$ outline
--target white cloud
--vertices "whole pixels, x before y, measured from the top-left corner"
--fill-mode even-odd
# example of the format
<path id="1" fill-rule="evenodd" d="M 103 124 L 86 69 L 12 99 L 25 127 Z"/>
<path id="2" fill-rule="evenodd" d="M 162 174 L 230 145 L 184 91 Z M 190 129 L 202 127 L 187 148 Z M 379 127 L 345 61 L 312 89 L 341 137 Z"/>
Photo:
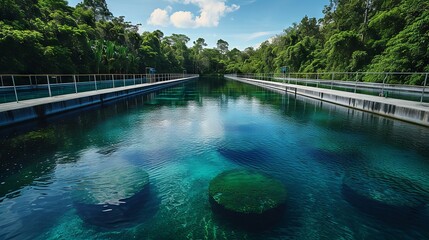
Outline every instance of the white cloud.
<path id="1" fill-rule="evenodd" d="M 194 17 L 192 13 L 187 11 L 188 12 L 183 11 L 179 11 L 174 13 L 173 13 L 170 18 L 171 22 L 175 27 L 180 28 L 191 28 L 195 27 L 195 23 L 193 19 Z"/>
<path id="2" fill-rule="evenodd" d="M 153 11 L 150 16 L 150 17 L 147 22 L 149 25 L 160 26 L 165 26 L 169 25 L 170 20 L 168 14 L 169 16 L 168 12 L 171 11 L 171 7 L 169 5 L 165 10 L 158 8 Z"/>
<path id="3" fill-rule="evenodd" d="M 169 18 L 169 23 L 173 24 L 175 27 L 182 28 L 214 27 L 218 26 L 221 18 L 227 14 L 238 10 L 240 6 L 233 4 L 229 6 L 226 4 L 226 0 L 170 0 L 170 2 L 175 3 L 190 4 L 198 6 L 199 10 L 199 15 L 194 17 L 194 14 L 188 11 L 182 11 L 174 12 Z M 148 21 L 148 24 L 153 25 L 157 25 L 164 26 L 167 24 L 168 12 L 167 10 L 163 10 L 158 8 L 153 11 Z"/>

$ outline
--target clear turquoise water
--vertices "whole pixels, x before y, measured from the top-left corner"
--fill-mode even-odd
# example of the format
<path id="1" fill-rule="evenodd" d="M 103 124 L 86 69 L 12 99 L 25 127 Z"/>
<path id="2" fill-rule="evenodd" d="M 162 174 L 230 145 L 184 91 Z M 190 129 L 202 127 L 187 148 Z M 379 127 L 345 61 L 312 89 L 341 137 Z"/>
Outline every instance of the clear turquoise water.
<path id="1" fill-rule="evenodd" d="M 429 193 L 429 129 L 353 110 L 290 95 L 283 95 L 260 88 L 222 79 L 203 79 L 156 93 L 128 98 L 106 105 L 2 130 L 0 134 L 0 239 L 272 239 L 429 239 L 429 213 L 427 197 Z M 210 180 L 220 173 L 231 169 L 249 169 L 266 173 L 280 180 L 287 187 L 288 199 L 281 219 L 268 228 L 254 230 L 235 225 L 230 219 L 213 213 L 208 198 L 208 187 Z M 94 206 L 83 215 L 79 203 L 86 201 L 86 194 L 115 201 L 114 195 L 124 196 L 130 202 L 128 211 L 118 209 L 115 204 L 107 206 L 110 210 L 104 212 Z M 383 199 L 400 208 L 366 208 L 374 203 L 362 197 L 368 192 L 372 199 Z M 138 174 L 129 169 L 139 169 L 148 173 L 150 183 L 146 192 L 136 188 L 140 186 Z M 420 207 L 410 209 L 401 205 L 408 204 L 409 196 L 416 196 L 422 203 Z M 353 192 L 346 191 L 344 182 L 350 174 L 360 181 L 346 182 Z M 109 221 L 115 211 L 123 214 Z M 383 193 L 392 198 L 383 198 Z"/>

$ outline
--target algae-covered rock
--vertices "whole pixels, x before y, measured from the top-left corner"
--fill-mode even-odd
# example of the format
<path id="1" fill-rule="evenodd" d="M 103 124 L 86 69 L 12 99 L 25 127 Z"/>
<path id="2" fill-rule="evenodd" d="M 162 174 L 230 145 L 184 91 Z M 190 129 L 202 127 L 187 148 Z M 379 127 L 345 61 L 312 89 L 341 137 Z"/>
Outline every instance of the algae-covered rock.
<path id="1" fill-rule="evenodd" d="M 342 192 L 346 200 L 354 206 L 367 213 L 384 218 L 396 218 L 415 214 L 423 208 L 427 201 L 426 191 L 412 182 L 407 180 L 384 174 L 372 172 L 354 172 L 346 174 L 343 180 Z"/>
<path id="2" fill-rule="evenodd" d="M 74 205 L 79 216 L 86 222 L 93 225 L 109 228 L 114 228 L 131 225 L 138 217 L 140 213 L 150 196 L 149 187 L 149 177 L 147 173 L 141 169 L 130 165 L 126 165 L 118 168 L 108 168 L 93 174 L 84 179 L 77 187 L 74 193 Z"/>
<path id="3" fill-rule="evenodd" d="M 111 168 L 103 169 L 87 177 L 79 183 L 74 194 L 75 196 L 75 200 L 80 202 L 90 204 L 108 204 L 117 205 L 121 203 L 120 200 L 129 198 L 141 191 L 149 184 L 149 177 L 148 173 L 138 167 L 130 166 L 123 166 L 119 168 Z"/>
<path id="4" fill-rule="evenodd" d="M 253 171 L 243 170 L 232 170 L 221 173 L 210 182 L 209 191 L 209 198 L 212 203 L 228 211 L 240 214 L 249 215 L 261 215 L 269 211 L 277 209 L 285 204 L 287 194 L 284 185 L 279 181 L 267 175 Z"/>
<path id="5" fill-rule="evenodd" d="M 15 148 L 27 147 L 31 148 L 35 148 L 39 147 L 44 148 L 50 148 L 56 146 L 60 140 L 60 136 L 58 136 L 59 134 L 53 128 L 49 128 L 47 129 L 42 129 L 25 133 L 26 134 L 20 135 L 15 137 L 10 140 L 10 147 Z"/>

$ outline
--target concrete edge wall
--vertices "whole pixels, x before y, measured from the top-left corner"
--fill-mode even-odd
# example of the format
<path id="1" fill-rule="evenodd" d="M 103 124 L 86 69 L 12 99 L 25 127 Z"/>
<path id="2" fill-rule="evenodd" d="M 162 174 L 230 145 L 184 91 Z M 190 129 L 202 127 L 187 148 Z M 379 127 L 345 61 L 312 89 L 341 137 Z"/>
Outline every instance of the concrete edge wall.
<path id="1" fill-rule="evenodd" d="M 61 101 L 54 102 L 23 108 L 0 112 L 0 127 L 2 127 L 18 123 L 30 120 L 39 119 L 48 116 L 96 104 L 101 104 L 108 101 L 120 98 L 137 94 L 152 92 L 179 84 L 189 80 L 196 79 L 197 77 L 188 78 L 172 82 L 159 83 L 155 85 L 137 87 L 130 89 L 125 89 L 107 93 L 102 93 L 91 96 L 82 97 Z"/>
<path id="2" fill-rule="evenodd" d="M 302 89 L 298 87 L 288 87 L 280 83 L 266 82 L 258 80 L 245 79 L 225 76 L 226 78 L 243 82 L 283 92 L 287 91 L 289 93 L 296 94 L 319 100 L 328 102 L 347 107 L 396 119 L 424 126 L 429 127 L 429 111 L 425 111 L 406 107 L 398 106 L 391 104 L 380 102 L 348 97 L 341 96 L 333 94 L 328 94 L 321 91 Z"/>

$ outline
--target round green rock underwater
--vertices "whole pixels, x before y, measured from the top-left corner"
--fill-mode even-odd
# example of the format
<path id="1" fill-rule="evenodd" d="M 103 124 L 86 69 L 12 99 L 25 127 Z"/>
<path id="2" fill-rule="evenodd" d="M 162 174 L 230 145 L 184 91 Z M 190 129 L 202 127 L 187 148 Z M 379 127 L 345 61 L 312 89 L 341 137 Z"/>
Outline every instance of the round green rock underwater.
<path id="1" fill-rule="evenodd" d="M 209 199 L 212 204 L 213 210 L 234 220 L 240 224 L 246 226 L 250 226 L 254 227 L 256 223 L 264 227 L 271 225 L 281 217 L 284 209 L 287 197 L 287 193 L 284 185 L 279 181 L 268 175 L 254 171 L 237 169 L 226 171 L 218 175 L 210 182 L 209 189 Z"/>
<path id="2" fill-rule="evenodd" d="M 425 205 L 429 198 L 421 186 L 419 186 L 415 183 L 408 180 L 372 171 L 366 172 L 360 172 L 346 173 L 343 179 L 342 188 L 342 193 L 345 199 L 352 205 L 358 209 L 379 219 L 389 222 L 406 219 L 412 221 L 419 217 L 420 212 L 424 211 Z"/>
<path id="3" fill-rule="evenodd" d="M 80 217 L 87 223 L 101 227 L 108 228 L 113 228 L 122 227 L 123 223 L 129 223 L 138 218 L 139 212 L 143 209 L 149 195 L 149 176 L 147 172 L 139 168 L 132 165 L 126 165 L 115 168 L 111 167 L 107 167 L 94 174 L 89 178 L 84 179 L 80 184 L 78 184 L 74 193 L 74 205 Z"/>

